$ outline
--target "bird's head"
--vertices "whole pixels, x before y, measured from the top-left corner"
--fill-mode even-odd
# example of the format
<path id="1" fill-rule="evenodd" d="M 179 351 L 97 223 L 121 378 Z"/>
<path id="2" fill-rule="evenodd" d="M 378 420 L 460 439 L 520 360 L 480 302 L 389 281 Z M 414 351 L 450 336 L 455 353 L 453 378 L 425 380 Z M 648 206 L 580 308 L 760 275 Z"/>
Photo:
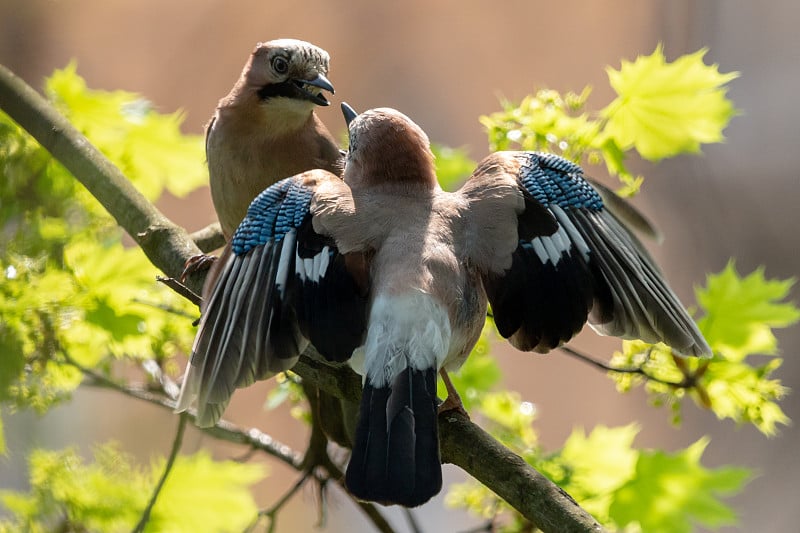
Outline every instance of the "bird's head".
<path id="1" fill-rule="evenodd" d="M 327 52 L 307 42 L 293 39 L 279 39 L 258 44 L 252 54 L 249 62 L 245 69 L 245 84 L 255 90 L 260 100 L 274 107 L 284 108 L 288 112 L 295 111 L 306 115 L 315 105 L 326 106 L 330 104 L 322 92 L 327 91 L 333 94 L 335 89 L 326 77 L 329 65 L 329 56 Z"/>
<path id="2" fill-rule="evenodd" d="M 437 188 L 438 184 L 435 173 L 434 160 L 428 137 L 422 129 L 408 117 L 399 111 L 389 108 L 376 108 L 357 114 L 349 105 L 342 103 L 342 110 L 349 129 L 349 144 L 344 179 L 352 186 L 357 183 L 374 185 L 379 183 L 418 184 L 430 188 Z"/>

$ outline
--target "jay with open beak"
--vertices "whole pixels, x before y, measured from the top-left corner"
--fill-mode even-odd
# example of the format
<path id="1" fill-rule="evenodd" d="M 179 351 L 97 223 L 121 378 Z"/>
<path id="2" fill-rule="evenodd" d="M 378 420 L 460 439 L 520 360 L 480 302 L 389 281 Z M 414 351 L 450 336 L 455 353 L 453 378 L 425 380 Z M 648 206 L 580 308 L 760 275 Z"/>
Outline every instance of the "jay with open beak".
<path id="1" fill-rule="evenodd" d="M 328 79 L 329 55 L 326 51 L 307 42 L 293 39 L 278 39 L 257 44 L 230 92 L 219 101 L 214 114 L 206 127 L 206 155 L 209 171 L 210 192 L 225 241 L 229 241 L 254 198 L 265 189 L 281 179 L 318 167 L 340 175 L 343 167 L 343 154 L 330 133 L 314 111 L 317 106 L 330 106 L 323 91 L 334 92 L 334 88 Z M 189 259 L 181 276 L 182 281 L 193 272 L 207 268 L 217 258 L 199 254 Z"/>
<path id="2" fill-rule="evenodd" d="M 225 238 L 229 240 L 244 217 L 252 200 L 265 189 L 279 180 L 317 167 L 337 174 L 341 174 L 342 154 L 334 139 L 314 111 L 315 107 L 330 105 L 323 92 L 335 92 L 328 79 L 329 57 L 327 52 L 307 42 L 290 39 L 279 39 L 258 44 L 244 67 L 240 77 L 228 95 L 221 99 L 206 131 L 206 149 L 212 198 Z"/>
<path id="3" fill-rule="evenodd" d="M 331 105 L 324 92 L 334 93 L 334 87 L 327 78 L 330 58 L 326 51 L 308 42 L 292 39 L 279 39 L 257 44 L 244 66 L 240 76 L 229 93 L 219 101 L 214 114 L 206 128 L 206 151 L 212 200 L 226 242 L 230 240 L 236 228 L 244 219 L 248 207 L 258 194 L 279 180 L 312 169 L 324 169 L 340 176 L 343 168 L 343 153 L 314 110 L 318 107 Z M 323 417 L 323 428 L 328 436 L 342 445 L 351 445 L 349 426 L 341 419 L 349 419 L 350 406 L 319 391 L 320 409 L 330 416 Z M 194 271 L 208 267 L 217 258 L 199 254 L 189 260 L 181 277 L 181 281 Z"/>
<path id="4" fill-rule="evenodd" d="M 458 192 L 444 192 L 438 185 L 427 135 L 406 116 L 392 109 L 374 109 L 358 115 L 343 103 L 350 142 L 343 179 L 324 170 L 314 170 L 278 182 L 257 196 L 214 270 L 202 320 L 181 392 L 179 410 L 196 404 L 200 425 L 215 422 L 235 389 L 290 368 L 310 341 L 330 361 L 351 360 L 365 378 L 353 452 L 345 475 L 348 488 L 356 498 L 411 507 L 421 505 L 441 490 L 442 480 L 438 437 L 436 383 L 437 372 L 458 369 L 478 340 L 490 302 L 499 332 L 520 350 L 546 352 L 571 339 L 588 320 L 600 333 L 665 343 L 684 356 L 707 356 L 710 348 L 638 240 L 608 211 L 577 165 L 554 155 L 531 152 L 499 152 L 486 157 Z"/>

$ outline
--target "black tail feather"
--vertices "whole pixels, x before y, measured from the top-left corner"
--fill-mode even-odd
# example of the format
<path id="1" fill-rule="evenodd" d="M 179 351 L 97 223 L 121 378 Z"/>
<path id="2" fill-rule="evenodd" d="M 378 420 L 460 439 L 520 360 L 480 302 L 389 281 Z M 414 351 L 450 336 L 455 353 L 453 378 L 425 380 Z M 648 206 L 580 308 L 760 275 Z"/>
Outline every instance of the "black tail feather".
<path id="1" fill-rule="evenodd" d="M 395 378 L 390 387 L 375 388 L 369 383 L 365 383 L 353 451 L 346 475 L 346 483 L 351 493 L 358 498 L 376 502 L 414 507 L 426 502 L 441 490 L 442 480 L 438 435 L 436 390 L 436 370 L 432 368 L 420 371 L 407 368 Z"/>

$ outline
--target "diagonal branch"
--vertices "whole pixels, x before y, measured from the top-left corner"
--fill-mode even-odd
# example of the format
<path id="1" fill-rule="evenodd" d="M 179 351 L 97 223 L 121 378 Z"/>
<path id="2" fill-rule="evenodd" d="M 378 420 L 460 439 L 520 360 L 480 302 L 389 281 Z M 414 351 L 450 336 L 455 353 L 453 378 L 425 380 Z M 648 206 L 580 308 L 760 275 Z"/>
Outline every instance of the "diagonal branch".
<path id="1" fill-rule="evenodd" d="M 21 79 L 4 66 L 0 64 L 0 108 L 34 137 L 56 159 L 76 177 L 141 247 L 152 263 L 170 277 L 178 277 L 187 259 L 201 252 L 194 243 L 184 229 L 174 224 L 132 186 L 129 180 L 61 114 L 52 105 Z M 199 294 L 202 287 L 202 276 L 194 276 L 189 278 L 189 287 Z"/>
<path id="2" fill-rule="evenodd" d="M 169 276 L 178 277 L 187 258 L 199 253 L 199 249 L 184 230 L 171 222 L 133 188 L 126 178 L 63 117 L 48 102 L 5 67 L 0 66 L 0 106 L 73 173 L 136 241 L 155 265 Z M 459 466 L 504 499 L 538 528 L 546 532 L 575 532 L 602 531 L 601 526 L 566 493 L 480 428 L 462 416 L 445 413 L 439 419 L 443 460 Z M 337 397 L 357 401 L 361 393 L 361 379 L 348 367 L 333 367 L 320 362 L 318 355 L 309 350 L 300 360 L 293 370 L 308 382 Z M 189 277 L 189 287 L 199 294 L 202 284 L 202 275 Z"/>

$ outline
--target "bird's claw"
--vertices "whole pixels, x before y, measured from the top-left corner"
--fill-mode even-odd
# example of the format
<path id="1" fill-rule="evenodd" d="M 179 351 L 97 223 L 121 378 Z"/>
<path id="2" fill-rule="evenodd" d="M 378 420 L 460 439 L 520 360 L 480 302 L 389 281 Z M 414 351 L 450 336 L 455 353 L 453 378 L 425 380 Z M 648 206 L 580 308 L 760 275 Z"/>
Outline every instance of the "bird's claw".
<path id="1" fill-rule="evenodd" d="M 189 258 L 185 263 L 184 268 L 179 278 L 180 283 L 184 283 L 187 277 L 192 274 L 198 272 L 209 269 L 214 262 L 218 260 L 218 256 L 212 256 L 203 254 L 199 254 Z"/>

